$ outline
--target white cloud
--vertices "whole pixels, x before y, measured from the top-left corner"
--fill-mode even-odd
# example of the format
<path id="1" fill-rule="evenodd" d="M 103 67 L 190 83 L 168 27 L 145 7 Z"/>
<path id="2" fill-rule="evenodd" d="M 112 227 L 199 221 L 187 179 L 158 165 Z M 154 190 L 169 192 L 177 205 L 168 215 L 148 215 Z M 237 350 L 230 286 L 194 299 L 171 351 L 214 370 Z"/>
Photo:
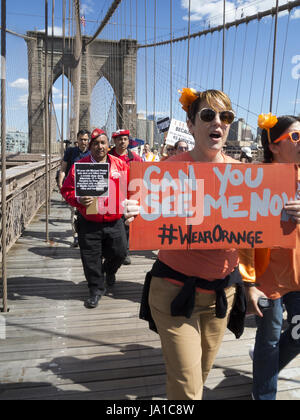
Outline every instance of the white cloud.
<path id="1" fill-rule="evenodd" d="M 54 26 L 53 30 L 54 36 L 62 36 L 63 34 L 63 32 L 62 27 L 60 27 Z M 52 36 L 52 26 L 49 26 L 48 31 L 48 35 L 51 36 Z M 45 29 L 38 29 L 37 32 L 40 32 L 45 33 Z"/>
<path id="2" fill-rule="evenodd" d="M 28 103 L 28 94 L 23 94 L 25 95 L 21 95 L 17 100 L 17 101 L 22 107 L 26 107 Z"/>
<path id="3" fill-rule="evenodd" d="M 291 15 L 291 19 L 296 19 L 300 18 L 300 9 L 297 9 L 293 11 Z"/>
<path id="4" fill-rule="evenodd" d="M 26 90 L 28 89 L 28 79 L 20 78 L 18 79 L 17 79 L 13 82 L 9 83 L 9 86 L 13 88 L 21 89 Z"/>
<path id="5" fill-rule="evenodd" d="M 213 0 L 209 1 L 205 0 L 191 0 L 191 22 L 202 21 L 205 26 L 211 25 L 212 26 L 217 26 L 223 24 L 223 0 Z M 268 10 L 274 7 L 274 0 L 255 1 L 247 0 L 232 0 L 226 2 L 226 23 L 248 16 L 251 16 L 263 11 Z M 189 5 L 189 0 L 181 0 L 181 5 L 188 13 Z M 292 15 L 293 19 L 300 18 L 300 10 L 298 8 Z M 279 5 L 285 4 L 287 0 L 280 0 Z M 184 20 L 188 20 L 188 15 L 184 16 Z M 287 12 L 282 12 L 280 16 L 287 14 Z"/>
<path id="6" fill-rule="evenodd" d="M 61 111 L 62 109 L 62 103 L 54 103 L 54 107 L 55 111 Z M 67 103 L 64 103 L 64 109 L 67 109 Z"/>
<path id="7" fill-rule="evenodd" d="M 94 2 L 91 0 L 85 0 L 85 1 L 81 6 L 80 10 L 80 14 L 85 16 L 89 14 L 94 13 Z"/>

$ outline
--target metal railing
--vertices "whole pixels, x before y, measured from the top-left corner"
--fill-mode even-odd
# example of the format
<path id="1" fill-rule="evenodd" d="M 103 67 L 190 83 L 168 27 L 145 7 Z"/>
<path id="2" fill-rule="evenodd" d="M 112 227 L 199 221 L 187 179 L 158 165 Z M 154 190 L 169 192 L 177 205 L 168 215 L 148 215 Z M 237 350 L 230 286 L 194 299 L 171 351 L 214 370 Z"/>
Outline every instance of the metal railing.
<path id="1" fill-rule="evenodd" d="M 46 174 L 44 161 L 39 161 L 11 168 L 6 171 L 6 246 L 7 253 L 21 235 L 32 220 L 41 206 L 46 202 L 46 195 L 45 180 Z M 61 158 L 57 157 L 51 159 L 50 182 L 50 192 L 56 184 L 55 178 L 57 170 L 59 169 Z M 1 209 L 0 211 L 0 221 L 2 218 Z M 2 239 L 2 228 L 0 234 Z"/>

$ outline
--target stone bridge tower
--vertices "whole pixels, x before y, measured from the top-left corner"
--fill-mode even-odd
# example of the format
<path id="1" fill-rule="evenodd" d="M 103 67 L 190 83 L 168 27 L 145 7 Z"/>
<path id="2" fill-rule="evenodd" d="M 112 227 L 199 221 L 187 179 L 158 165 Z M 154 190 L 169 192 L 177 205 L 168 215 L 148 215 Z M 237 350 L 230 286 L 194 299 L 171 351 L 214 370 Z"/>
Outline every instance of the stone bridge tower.
<path id="1" fill-rule="evenodd" d="M 107 79 L 115 93 L 117 106 L 117 127 L 130 129 L 132 136 L 136 135 L 136 68 L 137 46 L 136 40 L 125 40 L 115 41 L 97 40 L 85 47 L 88 37 L 83 37 L 83 50 L 81 64 L 81 87 L 79 121 L 79 128 L 90 129 L 90 110 L 91 94 L 98 81 L 103 77 Z M 44 140 L 44 98 L 45 76 L 45 33 L 31 31 L 27 33 L 29 39 L 26 39 L 28 52 L 28 73 L 29 85 L 28 108 L 29 134 L 29 153 L 41 153 L 45 151 Z M 48 62 L 49 92 L 52 88 L 52 84 L 62 75 L 62 64 L 64 59 L 64 71 L 67 78 L 70 74 L 71 84 L 73 80 L 72 76 L 77 64 L 73 53 L 74 39 L 66 40 L 64 55 L 62 53 L 63 41 L 62 37 L 48 37 L 48 51 L 49 57 Z M 53 49 L 53 58 L 50 57 Z M 76 135 L 73 131 L 72 136 Z"/>

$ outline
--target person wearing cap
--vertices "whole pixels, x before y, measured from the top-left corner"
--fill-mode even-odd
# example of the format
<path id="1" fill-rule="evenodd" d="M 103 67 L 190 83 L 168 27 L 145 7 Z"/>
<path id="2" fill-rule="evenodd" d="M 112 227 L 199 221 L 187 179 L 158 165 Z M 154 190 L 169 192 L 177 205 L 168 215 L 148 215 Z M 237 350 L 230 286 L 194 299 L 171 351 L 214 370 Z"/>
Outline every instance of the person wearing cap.
<path id="1" fill-rule="evenodd" d="M 95 129 L 92 133 L 89 145 L 90 155 L 80 160 L 79 163 L 109 163 L 109 197 L 97 197 L 97 214 L 90 214 L 86 211 L 95 201 L 95 197 L 75 197 L 75 169 L 73 165 L 62 187 L 61 192 L 66 201 L 72 206 L 77 208 L 79 212 L 77 227 L 80 251 L 85 276 L 89 287 L 90 295 L 85 303 L 86 307 L 92 309 L 97 307 L 101 296 L 105 294 L 105 274 L 106 276 L 106 285 L 111 288 L 114 284 L 117 271 L 122 264 L 127 254 L 127 244 L 124 223 L 122 219 L 123 211 L 122 202 L 127 198 L 128 172 L 128 165 L 118 158 L 108 154 L 109 142 L 107 135 L 103 130 Z M 104 257 L 104 263 L 101 262 Z"/>
<path id="2" fill-rule="evenodd" d="M 61 163 L 61 167 L 58 176 L 58 186 L 61 191 L 63 183 L 71 168 L 74 163 L 80 160 L 90 154 L 88 147 L 90 135 L 89 130 L 81 129 L 77 134 L 77 146 L 67 148 L 65 152 Z M 72 247 L 78 247 L 78 236 L 75 228 L 76 214 L 76 209 L 73 207 L 71 207 L 71 223 L 73 239 Z"/>
<path id="3" fill-rule="evenodd" d="M 137 154 L 129 149 L 128 150 L 130 138 L 130 131 L 128 130 L 119 130 L 114 133 L 113 132 L 112 138 L 114 142 L 115 146 L 111 149 L 109 153 L 125 162 L 129 165 L 132 161 L 142 162 L 142 158 Z"/>
<path id="4" fill-rule="evenodd" d="M 128 165 L 134 161 L 139 162 L 143 162 L 142 158 L 128 148 L 130 139 L 130 131 L 122 129 L 113 133 L 112 138 L 114 142 L 115 146 L 111 149 L 109 153 L 114 156 L 124 161 Z M 131 260 L 129 254 L 129 227 L 125 226 L 127 238 L 127 255 L 124 261 L 123 265 L 131 265 Z"/>
<path id="5" fill-rule="evenodd" d="M 241 162 L 246 163 L 252 163 L 253 159 L 252 156 L 252 152 L 250 147 L 242 147 L 241 151 L 240 160 Z"/>

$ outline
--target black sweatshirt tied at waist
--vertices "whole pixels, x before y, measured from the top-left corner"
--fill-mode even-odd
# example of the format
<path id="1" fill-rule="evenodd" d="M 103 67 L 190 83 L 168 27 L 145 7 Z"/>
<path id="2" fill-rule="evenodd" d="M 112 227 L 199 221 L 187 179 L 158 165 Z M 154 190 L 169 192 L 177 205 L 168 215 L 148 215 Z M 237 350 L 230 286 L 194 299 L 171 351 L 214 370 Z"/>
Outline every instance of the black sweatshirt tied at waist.
<path id="1" fill-rule="evenodd" d="M 150 330 L 157 332 L 155 324 L 152 318 L 148 300 L 149 296 L 150 286 L 152 277 L 168 278 L 176 280 L 184 284 L 183 286 L 175 299 L 171 302 L 171 316 L 183 316 L 187 318 L 191 317 L 194 309 L 196 292 L 196 288 L 200 288 L 206 290 L 215 291 L 216 295 L 216 317 L 222 319 L 226 317 L 228 306 L 225 289 L 236 284 L 236 297 L 234 305 L 231 312 L 228 327 L 231 331 L 235 334 L 236 338 L 240 338 L 244 330 L 244 324 L 247 307 L 247 301 L 241 276 L 237 266 L 234 271 L 223 279 L 219 279 L 211 281 L 196 277 L 190 277 L 174 270 L 157 259 L 152 269 L 146 276 L 140 310 L 140 318 L 148 321 Z"/>

